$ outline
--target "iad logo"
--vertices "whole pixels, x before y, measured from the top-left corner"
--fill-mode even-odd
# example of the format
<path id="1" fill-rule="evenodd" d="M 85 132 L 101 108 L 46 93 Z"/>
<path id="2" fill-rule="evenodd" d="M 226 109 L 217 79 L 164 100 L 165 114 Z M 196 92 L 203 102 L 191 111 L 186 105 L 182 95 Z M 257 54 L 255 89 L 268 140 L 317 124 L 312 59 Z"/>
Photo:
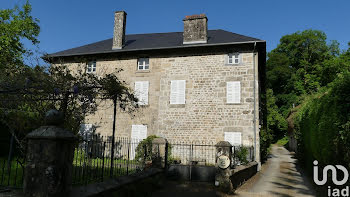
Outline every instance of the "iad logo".
<path id="1" fill-rule="evenodd" d="M 349 174 L 347 170 L 344 166 L 338 165 L 334 165 L 336 166 L 329 165 L 325 166 L 322 172 L 322 180 L 319 180 L 318 166 L 318 162 L 316 159 L 313 163 L 314 165 L 313 174 L 314 182 L 318 185 L 322 185 L 326 184 L 328 171 L 331 171 L 332 178 L 332 182 L 336 185 L 340 186 L 345 184 L 348 180 L 349 176 Z M 328 196 L 349 196 L 349 186 L 347 186 L 343 189 L 339 190 L 341 189 L 336 188 L 332 189 L 331 186 L 328 186 Z M 341 170 L 344 175 L 342 180 L 338 180 L 337 175 L 337 169 Z"/>

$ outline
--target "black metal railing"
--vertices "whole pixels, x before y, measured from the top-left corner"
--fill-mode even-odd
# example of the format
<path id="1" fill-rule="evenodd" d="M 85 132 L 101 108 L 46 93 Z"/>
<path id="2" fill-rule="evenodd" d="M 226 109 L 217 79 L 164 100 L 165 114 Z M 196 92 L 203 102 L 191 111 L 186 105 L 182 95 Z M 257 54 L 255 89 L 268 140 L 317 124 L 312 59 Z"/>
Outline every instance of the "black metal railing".
<path id="1" fill-rule="evenodd" d="M 143 170 L 145 166 L 145 159 L 147 156 L 146 146 L 139 146 L 141 140 L 137 139 L 123 138 L 115 138 L 114 147 L 112 147 L 112 138 L 110 137 L 93 136 L 90 140 L 85 139 L 80 141 L 77 145 L 75 149 L 73 162 L 72 181 L 72 185 L 79 185 L 102 181 L 106 179 L 113 178 L 120 176 L 132 174 Z"/>
<path id="2" fill-rule="evenodd" d="M 16 140 L 12 137 L 8 143 L 2 143 L 3 147 L 9 147 L 8 150 L 1 151 L 0 162 L 0 188 L 4 189 L 5 188 L 19 188 L 23 187 L 24 172 L 25 166 L 25 150 L 22 150 L 20 146 L 16 143 Z M 8 154 L 5 153 L 8 151 Z"/>
<path id="3" fill-rule="evenodd" d="M 216 162 L 217 151 L 216 150 L 216 146 L 214 142 L 173 142 L 169 141 L 169 147 L 168 162 L 171 164 L 196 165 L 210 166 L 214 166 Z M 231 166 L 233 167 L 239 165 L 245 164 L 249 162 L 254 161 L 254 148 L 251 146 L 232 146 L 232 151 Z"/>

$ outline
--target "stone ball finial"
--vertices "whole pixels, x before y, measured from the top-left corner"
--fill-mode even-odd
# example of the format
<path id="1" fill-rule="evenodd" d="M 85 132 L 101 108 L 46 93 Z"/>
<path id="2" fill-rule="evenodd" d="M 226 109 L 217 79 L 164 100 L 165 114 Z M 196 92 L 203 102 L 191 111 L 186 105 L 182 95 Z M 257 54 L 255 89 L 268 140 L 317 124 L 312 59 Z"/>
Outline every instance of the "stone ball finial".
<path id="1" fill-rule="evenodd" d="M 45 123 L 47 126 L 51 125 L 56 126 L 63 124 L 64 120 L 63 113 L 60 112 L 54 109 L 52 109 L 47 112 L 46 111 L 45 118 Z"/>

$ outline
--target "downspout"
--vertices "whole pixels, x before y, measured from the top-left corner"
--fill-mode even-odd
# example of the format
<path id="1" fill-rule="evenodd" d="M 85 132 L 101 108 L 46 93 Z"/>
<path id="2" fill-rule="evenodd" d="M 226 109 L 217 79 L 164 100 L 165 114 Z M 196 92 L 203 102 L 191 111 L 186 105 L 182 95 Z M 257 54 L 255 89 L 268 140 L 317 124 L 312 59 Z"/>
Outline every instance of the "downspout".
<path id="1" fill-rule="evenodd" d="M 254 77 L 253 92 L 253 97 L 254 105 L 253 103 L 254 108 L 253 119 L 253 123 L 254 141 L 254 160 L 257 161 L 256 155 L 257 157 L 257 151 L 256 128 L 256 76 L 255 61 L 255 57 L 256 55 L 255 50 L 256 46 L 256 42 L 254 42 L 253 57 L 253 73 Z M 260 169 L 258 166 L 258 170 Z"/>

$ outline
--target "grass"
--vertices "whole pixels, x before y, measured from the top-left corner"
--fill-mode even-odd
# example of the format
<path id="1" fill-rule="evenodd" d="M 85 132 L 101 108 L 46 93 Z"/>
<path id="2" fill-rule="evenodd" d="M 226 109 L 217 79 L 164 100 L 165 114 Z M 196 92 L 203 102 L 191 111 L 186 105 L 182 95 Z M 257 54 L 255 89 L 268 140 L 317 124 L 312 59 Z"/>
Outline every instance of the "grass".
<path id="1" fill-rule="evenodd" d="M 111 158 L 88 158 L 81 152 L 76 151 L 74 156 L 72 174 L 72 181 L 73 185 L 81 185 L 88 184 L 101 181 L 110 178 L 110 174 Z M 17 162 L 17 158 L 13 158 L 9 166 L 8 167 L 7 157 L 0 157 L 0 186 L 19 188 L 23 186 L 23 176 L 24 168 Z M 118 159 L 114 159 L 114 165 L 113 177 L 115 177 L 136 173 L 140 167 L 140 163 L 134 160 Z"/>
<path id="2" fill-rule="evenodd" d="M 2 157 L 0 157 L 0 186 L 20 187 L 23 185 L 23 174 L 24 168 L 17 162 L 17 158 L 13 158 L 9 166 L 8 163 L 8 158 Z M 22 158 L 20 161 L 23 160 Z"/>
<path id="3" fill-rule="evenodd" d="M 288 144 L 289 140 L 287 136 L 282 137 L 284 138 L 279 139 L 276 143 L 278 146 L 286 146 Z"/>
<path id="4" fill-rule="evenodd" d="M 102 181 L 106 179 L 110 178 L 111 165 L 112 159 L 108 157 L 102 158 L 92 158 L 87 156 L 84 151 L 80 150 L 76 150 L 74 154 L 73 165 L 72 177 L 72 181 L 73 185 L 81 185 L 93 183 Z M 141 166 L 140 162 L 134 160 L 130 160 L 119 158 L 113 160 L 113 177 L 116 177 L 134 173 L 138 171 Z"/>

